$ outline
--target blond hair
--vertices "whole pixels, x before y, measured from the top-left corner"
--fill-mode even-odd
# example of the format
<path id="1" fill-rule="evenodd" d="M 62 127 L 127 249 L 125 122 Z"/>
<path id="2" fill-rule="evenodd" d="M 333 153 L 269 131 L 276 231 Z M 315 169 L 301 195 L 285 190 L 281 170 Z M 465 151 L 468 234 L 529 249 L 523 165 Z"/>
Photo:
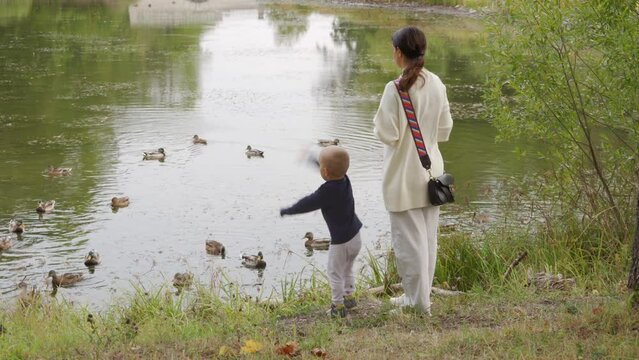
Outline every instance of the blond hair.
<path id="1" fill-rule="evenodd" d="M 320 164 L 327 169 L 331 178 L 338 179 L 344 177 L 349 167 L 350 162 L 350 158 L 348 152 L 344 149 L 338 146 L 330 146 L 323 149 L 320 153 L 320 158 L 319 156 Z"/>

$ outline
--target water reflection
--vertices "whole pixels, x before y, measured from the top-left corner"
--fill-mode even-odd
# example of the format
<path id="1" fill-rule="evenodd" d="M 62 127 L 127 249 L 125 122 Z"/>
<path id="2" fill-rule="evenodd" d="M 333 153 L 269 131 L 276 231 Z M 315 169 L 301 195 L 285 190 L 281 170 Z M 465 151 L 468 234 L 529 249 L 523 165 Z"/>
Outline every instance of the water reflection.
<path id="1" fill-rule="evenodd" d="M 0 3 L 0 27 L 6 26 L 19 21 L 24 18 L 28 16 L 31 10 L 32 6 L 32 0 L 2 0 Z"/>
<path id="2" fill-rule="evenodd" d="M 27 222 L 28 230 L 11 250 L 0 255 L 0 291 L 7 297 L 15 295 L 15 284 L 25 276 L 42 288 L 44 276 L 49 270 L 85 272 L 86 280 L 74 288 L 61 289 L 57 295 L 92 305 L 108 303 L 112 297 L 139 281 L 146 289 L 169 283 L 175 273 L 188 271 L 206 283 L 221 270 L 249 289 L 278 290 L 280 280 L 309 268 L 324 268 L 326 252 L 307 254 L 299 235 L 310 231 L 322 236 L 328 233 L 319 213 L 280 219 L 277 210 L 316 188 L 322 181 L 316 170 L 299 160 L 318 138 L 339 138 L 352 157 L 350 173 L 366 246 L 387 242 L 389 225 L 380 192 L 382 145 L 372 136 L 372 119 L 385 83 L 397 75 L 390 54 L 389 35 L 399 26 L 416 20 L 407 12 L 332 10 L 293 6 L 257 7 L 254 2 L 246 2 L 241 10 L 226 10 L 231 1 L 114 1 L 59 7 L 44 1 L 0 34 L 0 172 L 0 223 L 16 215 Z M 429 68 L 440 75 L 448 87 L 456 122 L 451 142 L 443 147 L 449 169 L 466 186 L 460 200 L 491 205 L 477 190 L 492 183 L 499 174 L 515 172 L 521 167 L 508 146 L 493 144 L 493 129 L 477 117 L 482 67 L 476 29 L 430 15 L 417 23 L 430 35 Z M 258 273 L 242 267 L 239 254 L 262 251 L 269 266 Z M 223 259 L 205 254 L 205 240 L 223 241 L 228 256 Z M 100 252 L 103 261 L 89 274 L 81 261 L 90 248 Z M 74 168 L 71 176 L 51 178 L 40 174 L 50 165 Z M 56 210 L 39 218 L 34 209 L 40 199 L 56 199 Z M 142 161 L 143 150 L 165 148 L 165 161 Z M 130 205 L 116 212 L 109 207 L 113 196 L 130 196 Z M 245 151 L 247 144 L 265 151 L 264 158 L 246 158 Z M 194 133 L 209 140 L 206 146 L 191 144 Z M 448 208 L 448 217 L 465 216 Z"/>

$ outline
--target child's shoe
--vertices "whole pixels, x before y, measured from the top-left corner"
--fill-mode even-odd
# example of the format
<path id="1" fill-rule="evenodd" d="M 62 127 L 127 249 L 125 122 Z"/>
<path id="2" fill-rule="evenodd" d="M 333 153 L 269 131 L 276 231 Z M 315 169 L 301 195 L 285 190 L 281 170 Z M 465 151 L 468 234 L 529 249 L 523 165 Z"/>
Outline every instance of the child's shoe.
<path id="1" fill-rule="evenodd" d="M 346 309 L 351 309 L 357 306 L 357 302 L 355 299 L 353 295 L 348 295 L 344 297 L 344 302 L 343 302 Z"/>
<path id="2" fill-rule="evenodd" d="M 334 318 L 340 317 L 345 319 L 347 312 L 346 308 L 344 304 L 332 304 L 331 306 L 330 313 L 331 317 Z"/>

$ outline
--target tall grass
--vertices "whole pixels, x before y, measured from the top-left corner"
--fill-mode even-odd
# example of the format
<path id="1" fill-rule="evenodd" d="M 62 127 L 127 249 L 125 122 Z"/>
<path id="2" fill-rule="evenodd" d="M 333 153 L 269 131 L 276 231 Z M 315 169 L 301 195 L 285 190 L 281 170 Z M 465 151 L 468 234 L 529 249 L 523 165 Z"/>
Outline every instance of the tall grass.
<path id="1" fill-rule="evenodd" d="M 606 246 L 609 242 L 605 234 L 594 231 L 586 232 L 576 224 L 572 226 L 564 226 L 561 230 L 554 228 L 550 231 L 544 228 L 500 228 L 496 226 L 491 230 L 478 234 L 459 232 L 440 236 L 434 284 L 443 288 L 464 291 L 489 291 L 511 286 L 521 286 L 527 284 L 527 271 L 561 273 L 565 276 L 575 278 L 581 290 L 615 291 L 619 284 L 625 280 L 625 270 L 629 253 L 629 246 Z M 367 286 L 384 286 L 387 294 L 393 293 L 388 286 L 401 282 L 397 269 L 395 256 L 392 250 L 380 255 L 376 255 L 370 252 L 366 255 L 369 271 L 364 280 Z M 504 277 L 506 270 L 522 251 L 527 251 L 527 257 L 516 266 L 508 279 Z"/>

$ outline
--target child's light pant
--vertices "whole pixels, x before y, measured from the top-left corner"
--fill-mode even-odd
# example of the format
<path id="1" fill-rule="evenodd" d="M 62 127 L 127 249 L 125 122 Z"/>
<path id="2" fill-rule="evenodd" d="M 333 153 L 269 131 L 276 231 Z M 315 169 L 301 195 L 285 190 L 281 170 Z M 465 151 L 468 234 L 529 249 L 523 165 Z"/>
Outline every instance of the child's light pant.
<path id="1" fill-rule="evenodd" d="M 414 306 L 421 311 L 430 313 L 430 295 L 434 276 L 437 252 L 437 237 L 439 217 L 439 207 L 425 207 L 399 212 L 389 212 L 390 216 L 392 244 L 397 261 L 398 272 L 402 279 L 402 284 L 405 292 L 404 301 L 406 306 Z"/>
<path id="2" fill-rule="evenodd" d="M 342 244 L 330 245 L 329 249 L 327 270 L 332 292 L 332 304 L 342 304 L 345 296 L 352 294 L 355 290 L 355 277 L 353 273 L 354 262 L 361 248 L 361 238 L 358 232 L 352 239 L 347 242 Z"/>

